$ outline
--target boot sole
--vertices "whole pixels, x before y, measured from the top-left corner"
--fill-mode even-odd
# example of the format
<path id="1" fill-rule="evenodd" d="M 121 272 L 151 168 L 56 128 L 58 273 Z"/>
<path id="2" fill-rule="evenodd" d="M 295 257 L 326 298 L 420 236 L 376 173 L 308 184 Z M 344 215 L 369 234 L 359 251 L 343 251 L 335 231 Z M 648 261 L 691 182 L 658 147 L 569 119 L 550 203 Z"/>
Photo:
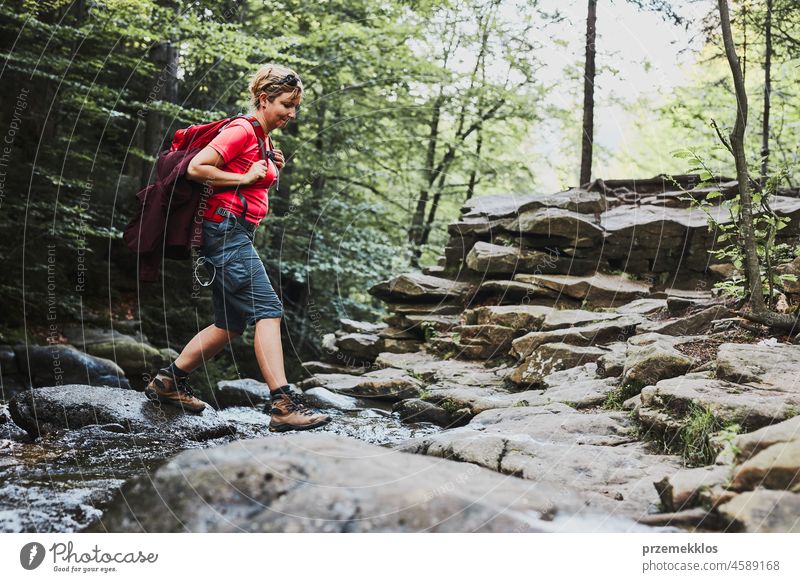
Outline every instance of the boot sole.
<path id="1" fill-rule="evenodd" d="M 293 430 L 307 430 L 320 427 L 325 425 L 329 423 L 331 419 L 327 419 L 313 424 L 308 425 L 300 426 L 285 424 L 275 424 L 271 421 L 269 427 L 268 426 L 270 432 L 283 432 Z"/>
<path id="2" fill-rule="evenodd" d="M 159 396 L 153 389 L 145 388 L 144 393 L 147 399 L 154 402 L 158 402 L 168 404 L 187 412 L 195 414 L 200 414 L 205 408 L 205 406 L 198 408 L 192 408 L 168 398 Z"/>

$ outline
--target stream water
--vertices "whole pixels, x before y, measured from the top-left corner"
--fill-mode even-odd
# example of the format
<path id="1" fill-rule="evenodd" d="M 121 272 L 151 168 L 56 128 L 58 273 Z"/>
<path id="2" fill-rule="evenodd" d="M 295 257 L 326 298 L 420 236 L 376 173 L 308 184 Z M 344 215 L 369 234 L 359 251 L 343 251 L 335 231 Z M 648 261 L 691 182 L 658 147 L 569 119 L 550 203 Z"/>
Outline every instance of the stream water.
<path id="1" fill-rule="evenodd" d="M 159 465 L 183 450 L 220 446 L 238 439 L 270 437 L 281 438 L 282 433 L 270 433 L 267 429 L 267 418 L 259 409 L 240 407 L 223 409 L 219 414 L 238 428 L 236 436 L 198 442 L 173 440 L 167 435 L 151 436 L 112 432 L 96 426 L 53 434 L 33 440 L 9 420 L 6 403 L 0 403 L 0 418 L 5 420 L 0 426 L 0 532 L 74 532 L 82 529 L 100 517 L 120 486 L 128 479 L 155 470 Z M 439 427 L 427 423 L 405 424 L 388 409 L 376 407 L 352 411 L 325 409 L 333 418 L 331 424 L 316 430 L 352 437 L 374 444 L 388 446 L 413 437 L 440 431 Z"/>

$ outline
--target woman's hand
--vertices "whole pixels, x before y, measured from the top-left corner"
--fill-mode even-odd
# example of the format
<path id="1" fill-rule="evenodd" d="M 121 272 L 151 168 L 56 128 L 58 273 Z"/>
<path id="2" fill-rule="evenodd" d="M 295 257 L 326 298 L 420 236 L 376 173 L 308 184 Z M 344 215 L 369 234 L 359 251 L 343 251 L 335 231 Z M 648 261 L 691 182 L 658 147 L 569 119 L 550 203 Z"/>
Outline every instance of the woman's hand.
<path id="1" fill-rule="evenodd" d="M 285 164 L 285 160 L 282 151 L 277 149 L 272 150 L 274 157 L 274 161 L 278 169 L 281 170 Z"/>
<path id="2" fill-rule="evenodd" d="M 250 185 L 265 178 L 268 169 L 266 160 L 259 160 L 254 162 L 250 168 L 244 176 L 242 183 L 246 185 Z"/>

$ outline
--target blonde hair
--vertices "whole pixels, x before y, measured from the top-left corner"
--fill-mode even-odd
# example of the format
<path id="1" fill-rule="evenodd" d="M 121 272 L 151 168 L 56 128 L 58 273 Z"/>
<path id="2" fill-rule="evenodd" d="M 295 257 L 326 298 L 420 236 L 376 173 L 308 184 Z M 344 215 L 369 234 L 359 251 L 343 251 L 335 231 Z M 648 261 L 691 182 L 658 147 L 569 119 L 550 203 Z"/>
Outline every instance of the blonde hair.
<path id="1" fill-rule="evenodd" d="M 271 102 L 277 96 L 284 93 L 291 93 L 290 97 L 293 99 L 302 95 L 303 89 L 302 82 L 297 74 L 290 68 L 275 64 L 265 64 L 259 68 L 257 72 L 251 77 L 249 87 L 251 95 L 250 104 L 250 113 L 253 114 L 259 109 L 260 103 L 260 95 L 265 93 Z M 288 75 L 294 75 L 297 79 L 297 85 L 288 85 L 281 83 Z"/>

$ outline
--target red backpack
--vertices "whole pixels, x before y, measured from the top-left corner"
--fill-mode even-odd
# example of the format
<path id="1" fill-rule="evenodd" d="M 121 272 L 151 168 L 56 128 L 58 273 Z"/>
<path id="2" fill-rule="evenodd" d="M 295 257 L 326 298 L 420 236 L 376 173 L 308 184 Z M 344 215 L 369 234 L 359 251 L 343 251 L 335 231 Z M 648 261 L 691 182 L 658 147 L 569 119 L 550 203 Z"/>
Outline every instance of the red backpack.
<path id="1" fill-rule="evenodd" d="M 201 149 L 208 145 L 214 138 L 234 120 L 240 118 L 247 119 L 254 127 L 260 150 L 263 159 L 272 158 L 272 144 L 270 139 L 268 151 L 265 144 L 265 134 L 261 125 L 253 115 L 239 115 L 234 117 L 228 118 L 205 124 L 193 125 L 175 132 L 170 151 L 186 150 L 197 148 Z"/>
<path id="2" fill-rule="evenodd" d="M 212 192 L 201 184 L 188 180 L 185 173 L 192 158 L 234 120 L 240 118 L 247 119 L 253 125 L 263 159 L 273 159 L 271 139 L 267 150 L 264 130 L 254 116 L 240 115 L 205 124 L 194 125 L 176 131 L 170 148 L 159 153 L 156 165 L 156 176 L 155 181 L 136 194 L 141 206 L 124 230 L 123 238 L 128 248 L 139 256 L 139 278 L 144 281 L 156 281 L 159 275 L 162 258 L 188 259 L 191 255 L 191 249 L 202 246 L 202 220 L 198 219 L 204 207 L 204 199 Z"/>

